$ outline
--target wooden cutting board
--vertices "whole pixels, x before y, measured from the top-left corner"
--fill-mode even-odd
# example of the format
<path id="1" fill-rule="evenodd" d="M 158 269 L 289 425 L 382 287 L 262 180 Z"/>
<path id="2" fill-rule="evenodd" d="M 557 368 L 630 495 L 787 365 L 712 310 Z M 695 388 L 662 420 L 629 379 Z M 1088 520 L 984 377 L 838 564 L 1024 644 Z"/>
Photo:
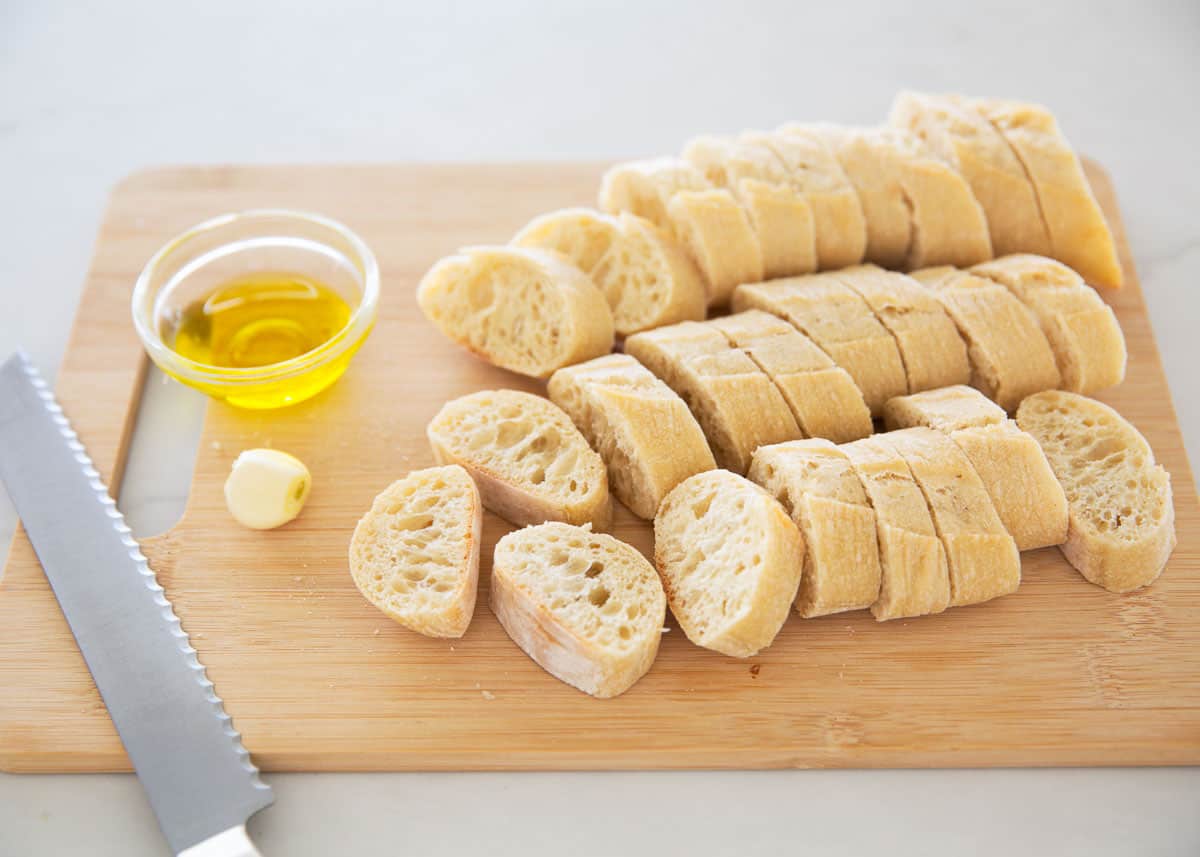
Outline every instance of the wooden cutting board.
<path id="1" fill-rule="evenodd" d="M 486 607 L 491 547 L 510 528 L 492 515 L 486 519 L 479 609 L 465 638 L 452 642 L 422 638 L 388 621 L 358 595 L 347 573 L 346 548 L 353 525 L 380 489 L 409 470 L 431 464 L 423 427 L 447 398 L 498 385 L 538 391 L 541 385 L 487 366 L 442 339 L 420 316 L 412 294 L 418 279 L 434 260 L 462 245 L 504 241 L 537 212 L 593 201 L 603 165 L 182 168 L 139 173 L 114 190 L 57 385 L 60 400 L 108 479 L 118 478 L 146 363 L 129 323 L 129 294 L 142 263 L 168 238 L 208 216 L 247 207 L 282 206 L 323 212 L 358 229 L 378 254 L 384 283 L 380 322 L 345 379 L 317 399 L 284 411 L 258 414 L 210 404 L 186 513 L 177 527 L 143 545 L 256 761 L 267 770 L 865 767 L 1200 764 L 1200 506 L 1109 181 L 1093 166 L 1088 171 L 1118 237 L 1130 285 L 1111 299 L 1129 342 L 1127 382 L 1102 397 L 1138 425 L 1173 478 L 1179 545 L 1159 583 L 1136 595 L 1113 595 L 1087 583 L 1052 548 L 1024 555 L 1024 584 L 1014 596 L 917 620 L 876 624 L 866 612 L 789 622 L 770 650 L 743 662 L 694 647 L 672 623 L 652 671 L 616 700 L 596 701 L 549 677 L 517 650 Z M 0 594 L 0 766 L 9 771 L 128 770 L 127 759 L 26 538 L 18 533 Z M 316 486 L 304 515 L 281 531 L 252 532 L 232 524 L 220 491 L 232 460 L 241 449 L 264 444 L 294 452 L 310 465 Z M 614 533 L 649 552 L 650 528 L 621 509 Z"/>

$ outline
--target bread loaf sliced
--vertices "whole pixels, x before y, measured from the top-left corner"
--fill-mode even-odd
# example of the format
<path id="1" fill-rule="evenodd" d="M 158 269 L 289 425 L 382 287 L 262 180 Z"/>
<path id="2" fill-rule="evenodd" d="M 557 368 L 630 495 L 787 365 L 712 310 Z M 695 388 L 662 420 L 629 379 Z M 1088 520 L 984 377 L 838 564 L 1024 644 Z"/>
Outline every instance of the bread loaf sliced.
<path id="1" fill-rule="evenodd" d="M 734 296 L 733 308 L 736 313 L 751 308 L 763 310 L 786 320 L 809 337 L 854 379 L 872 413 L 878 415 L 887 399 L 907 393 L 907 382 L 902 361 L 894 338 L 880 323 L 863 299 L 834 276 L 819 274 L 740 286 Z"/>
<path id="2" fill-rule="evenodd" d="M 893 399 L 885 408 L 885 425 L 889 430 L 914 426 L 926 426 L 948 435 L 965 454 L 979 476 L 1005 528 L 1013 537 L 1020 551 L 1059 545 L 1066 539 L 1068 521 L 1066 497 L 1043 452 L 1032 436 L 1020 430 L 999 407 L 977 390 L 962 385 Z"/>
<path id="3" fill-rule="evenodd" d="M 637 516 L 652 520 L 663 497 L 678 483 L 695 474 L 716 467 L 702 431 L 688 407 L 676 393 L 628 354 L 612 354 L 557 371 L 548 383 L 548 394 L 568 415 L 605 462 L 612 493 Z"/>
<path id="4" fill-rule="evenodd" d="M 1053 115 L 1045 108 L 1037 105 L 999 99 L 976 99 L 964 103 L 992 123 L 1013 149 L 1033 184 L 1041 213 L 1049 235 L 1053 256 L 1077 271 L 1089 282 L 1106 287 L 1118 288 L 1122 285 L 1123 273 L 1112 234 L 1089 184 L 1078 157 L 1063 135 Z"/>
<path id="5" fill-rule="evenodd" d="M 975 112 L 965 108 L 953 98 L 903 91 L 894 98 L 889 123 L 919 137 L 925 145 L 963 176 L 985 214 L 993 252 L 999 255 L 1016 252 L 1050 253 L 1050 241 L 1039 208 L 1033 186 L 1023 167 L 1006 140 L 992 124 Z"/>
<path id="6" fill-rule="evenodd" d="M 947 557 L 950 583 L 950 606 L 966 606 L 1015 592 L 1021 581 L 1021 566 L 1017 544 L 1002 523 L 983 484 L 966 456 L 950 438 L 929 428 L 915 427 L 882 435 L 903 457 L 924 496 Z"/>
<path id="7" fill-rule="evenodd" d="M 452 465 L 415 471 L 385 488 L 356 526 L 349 546 L 349 568 L 353 581 L 365 598 L 390 618 L 419 633 L 434 637 L 461 637 L 469 625 L 475 607 L 483 510 L 477 488 L 463 468 Z"/>
<path id="8" fill-rule="evenodd" d="M 437 262 L 421 280 L 416 294 L 421 310 L 445 336 L 493 364 L 532 377 L 545 378 L 558 368 L 610 352 L 614 337 L 612 314 L 603 295 L 586 275 L 559 254 L 536 249 L 505 247 L 470 247 Z"/>
<path id="9" fill-rule="evenodd" d="M 868 436 L 873 430 L 870 413 L 860 391 L 846 371 L 838 366 L 810 339 L 785 321 L 761 310 L 748 310 L 743 312 L 713 320 L 707 323 L 724 334 L 731 345 L 744 351 L 771 379 L 781 392 L 804 435 L 842 442 Z"/>
<path id="10" fill-rule="evenodd" d="M 496 544 L 490 584 L 490 606 L 508 635 L 532 660 L 556 678 L 600 699 L 622 694 L 648 671 L 657 653 L 665 618 L 665 595 L 654 569 L 638 550 L 610 536 L 591 532 L 588 528 L 550 522 L 509 533 Z"/>
<path id="11" fill-rule="evenodd" d="M 965 383 L 970 380 L 970 366 L 965 345 L 954 322 L 935 298 L 917 282 L 901 273 L 886 271 L 873 265 L 863 265 L 844 269 L 833 273 L 838 279 L 858 294 L 867 304 L 880 322 L 895 338 L 903 363 L 910 393 Z"/>
<path id="12" fill-rule="evenodd" d="M 804 618 L 871 607 L 879 599 L 881 580 L 876 518 L 859 479 L 845 454 L 834 444 L 824 439 L 809 439 L 762 447 L 755 453 L 748 477 L 768 491 L 782 504 L 802 532 L 806 548 L 800 585 L 795 602 L 795 609 Z"/>
<path id="13" fill-rule="evenodd" d="M 950 269 L 914 272 L 913 276 L 928 285 L 953 319 L 966 342 L 972 371 L 970 383 L 1011 413 L 1025 396 L 1044 390 L 1057 388 L 1061 380 L 1052 350 L 1034 315 L 1002 285 L 966 272 Z"/>
<path id="14" fill-rule="evenodd" d="M 711 189 L 696 191 L 680 191 L 672 197 L 667 208 L 673 231 L 687 247 L 705 281 L 709 306 L 724 306 L 737 285 L 744 282 L 755 282 L 763 279 L 763 259 L 760 243 L 747 213 L 726 189 Z"/>
<path id="15" fill-rule="evenodd" d="M 515 245 L 553 250 L 563 254 L 588 275 L 603 293 L 612 312 L 616 335 L 624 337 L 638 331 L 689 319 L 703 319 L 706 311 L 706 291 L 699 272 L 683 247 L 666 233 L 644 218 L 625 212 L 615 217 L 594 210 L 578 208 L 556 211 L 535 218 L 512 240 Z"/>
<path id="16" fill-rule="evenodd" d="M 876 516 L 881 578 L 879 598 L 871 607 L 872 614 L 880 621 L 942 612 L 950 602 L 950 586 L 947 559 L 924 497 L 904 459 L 881 434 L 840 446 L 850 461 Z"/>
<path id="17" fill-rule="evenodd" d="M 999 283 L 1007 288 L 1035 314 L 1054 353 L 1062 379 L 1062 388 L 1073 392 L 1088 393 L 1118 384 L 1124 379 L 1127 359 L 1126 346 L 1120 326 L 1112 310 L 1078 274 L 1061 263 L 1043 256 L 1016 254 L 973 266 L 971 272 Z"/>
<path id="18" fill-rule="evenodd" d="M 703 430 L 719 466 L 740 473 L 745 473 L 755 449 L 762 445 L 800 438 L 801 431 L 780 391 L 766 374 L 742 351 L 733 348 L 719 331 L 700 323 L 685 322 L 640 333 L 626 340 L 625 350 L 671 387 L 687 404 Z"/>
<path id="19" fill-rule="evenodd" d="M 666 496 L 655 519 L 655 560 L 672 613 L 688 638 L 697 645 L 735 657 L 749 657 L 771 644 L 785 621 L 800 582 L 804 551 L 803 538 L 782 507 L 760 487 L 728 471 L 714 470 L 689 478 Z"/>
<path id="20" fill-rule="evenodd" d="M 1050 391 L 1026 398 L 1017 411 L 1017 425 L 1037 439 L 1067 495 L 1070 523 L 1062 553 L 1086 579 L 1113 592 L 1127 592 L 1155 582 L 1176 544 L 1172 493 L 1169 474 L 1155 462 L 1152 449 L 1137 429 L 1110 407 L 1092 399 L 1068 392 Z"/>
<path id="21" fill-rule="evenodd" d="M 612 514 L 604 463 L 560 408 L 542 397 L 512 390 L 479 391 L 447 402 L 426 428 L 435 459 L 442 464 L 460 464 L 476 482 L 484 506 L 514 524 L 523 525 L 553 520 L 576 524 L 591 523 L 600 528 L 608 527 Z"/>
<path id="22" fill-rule="evenodd" d="M 626 211 L 650 221 L 670 234 L 674 234 L 674 224 L 667 212 L 668 203 L 677 192 L 706 190 L 714 187 L 699 170 L 681 159 L 664 157 L 621 163 L 611 168 L 603 176 L 599 193 L 599 206 L 602 211 L 615 215 Z"/>

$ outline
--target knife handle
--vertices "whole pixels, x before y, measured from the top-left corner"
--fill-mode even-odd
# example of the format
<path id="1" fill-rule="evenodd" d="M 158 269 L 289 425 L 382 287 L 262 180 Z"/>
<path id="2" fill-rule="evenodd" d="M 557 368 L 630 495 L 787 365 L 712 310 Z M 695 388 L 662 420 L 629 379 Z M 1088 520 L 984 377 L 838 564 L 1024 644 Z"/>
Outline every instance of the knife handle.
<path id="1" fill-rule="evenodd" d="M 244 825 L 238 825 L 200 842 L 179 853 L 176 857 L 263 857 L 249 838 Z"/>

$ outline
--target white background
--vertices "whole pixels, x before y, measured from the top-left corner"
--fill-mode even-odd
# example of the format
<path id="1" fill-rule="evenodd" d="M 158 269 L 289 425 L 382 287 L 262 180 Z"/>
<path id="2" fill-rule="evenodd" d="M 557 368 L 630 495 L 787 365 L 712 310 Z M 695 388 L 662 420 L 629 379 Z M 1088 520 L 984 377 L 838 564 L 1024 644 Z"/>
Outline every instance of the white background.
<path id="1" fill-rule="evenodd" d="M 58 366 L 108 187 L 132 170 L 165 163 L 604 159 L 675 151 L 691 133 L 772 126 L 786 119 L 878 122 L 901 86 L 1023 97 L 1051 105 L 1076 146 L 1104 164 L 1113 176 L 1190 452 L 1200 453 L 1200 404 L 1195 377 L 1200 299 L 1200 115 L 1200 5 L 1193 0 L 1116 4 L 1099 2 L 711 3 L 422 3 L 118 2 L 69 4 L 0 0 L 0 356 L 22 344 L 48 373 Z M 498 854 L 776 854 L 785 849 L 812 854 L 1200 854 L 1200 772 L 1194 769 L 1108 770 L 462 775 L 297 775 L 269 777 L 279 800 L 250 826 L 266 855 L 493 853 Z M 137 856 L 165 854 L 165 846 L 132 776 L 0 776 L 0 855 L 76 854 Z M 139 533 L 148 534 L 169 525 L 183 490 L 162 475 L 188 472 L 187 456 L 150 450 L 133 459 L 121 501 Z M 145 417 L 186 436 L 182 421 L 197 411 L 196 400 L 168 389 Z M 0 492 L 0 537 L 12 531 L 12 510 Z"/>

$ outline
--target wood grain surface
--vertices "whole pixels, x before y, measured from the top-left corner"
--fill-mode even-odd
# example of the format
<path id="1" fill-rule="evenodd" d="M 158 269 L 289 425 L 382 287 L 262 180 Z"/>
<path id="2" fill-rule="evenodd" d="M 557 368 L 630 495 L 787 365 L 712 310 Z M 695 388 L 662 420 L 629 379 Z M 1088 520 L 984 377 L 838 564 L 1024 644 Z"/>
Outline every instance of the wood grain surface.
<path id="1" fill-rule="evenodd" d="M 805 620 L 792 616 L 772 648 L 744 662 L 694 647 L 671 622 L 655 666 L 631 691 L 614 700 L 596 701 L 544 674 L 507 638 L 486 605 L 491 549 L 508 525 L 487 515 L 478 610 L 461 641 L 428 640 L 391 623 L 358 595 L 347 572 L 346 549 L 352 527 L 378 491 L 406 471 L 432 464 L 423 426 L 446 399 L 477 389 L 506 386 L 538 391 L 541 385 L 482 364 L 442 339 L 417 311 L 412 291 L 429 264 L 462 245 L 505 241 L 532 216 L 555 207 L 592 203 L 604 164 L 173 168 L 136 174 L 114 190 L 56 389 L 63 405 L 108 480 L 118 479 L 146 363 L 129 321 L 130 292 L 141 265 L 166 239 L 210 215 L 249 207 L 283 206 L 323 212 L 361 232 L 380 258 L 383 282 L 380 322 L 346 377 L 315 400 L 280 412 L 256 413 L 210 404 L 186 513 L 174 530 L 143 545 L 256 761 L 266 770 L 368 770 L 869 767 L 1200 764 L 1200 506 L 1109 181 L 1091 164 L 1088 172 L 1118 237 L 1129 286 L 1104 296 L 1115 306 L 1130 347 L 1126 383 L 1102 396 L 1142 430 L 1173 477 L 1179 544 L 1161 580 L 1145 591 L 1121 597 L 1088 584 L 1052 548 L 1023 555 L 1024 582 L 1016 595 L 931 617 L 878 624 L 865 612 Z M 0 764 L 8 771 L 127 771 L 126 756 L 26 538 L 18 532 L 0 591 Z M 235 526 L 224 507 L 221 487 L 233 458 L 244 448 L 265 444 L 296 453 L 312 468 L 315 489 L 303 516 L 280 531 L 254 532 Z M 649 553 L 650 528 L 619 508 L 614 533 Z"/>

